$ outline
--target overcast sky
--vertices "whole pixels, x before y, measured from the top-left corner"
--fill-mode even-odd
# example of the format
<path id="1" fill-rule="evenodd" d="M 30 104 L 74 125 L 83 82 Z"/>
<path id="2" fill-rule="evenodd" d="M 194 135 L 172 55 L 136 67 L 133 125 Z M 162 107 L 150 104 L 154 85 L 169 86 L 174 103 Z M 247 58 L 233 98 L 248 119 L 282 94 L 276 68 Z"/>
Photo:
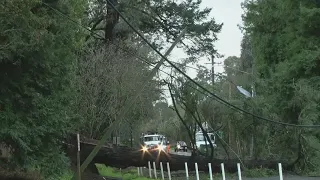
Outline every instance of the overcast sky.
<path id="1" fill-rule="evenodd" d="M 217 23 L 224 23 L 221 31 L 218 35 L 218 40 L 215 45 L 219 53 L 225 56 L 225 57 L 220 59 L 216 59 L 216 63 L 222 62 L 225 58 L 229 56 L 240 56 L 240 45 L 242 37 L 242 34 L 237 25 L 241 25 L 242 23 L 241 15 L 243 14 L 243 10 L 241 8 L 241 3 L 244 0 L 202 0 L 202 8 L 207 7 L 212 8 L 210 16 L 215 18 Z M 170 56 L 170 60 L 175 61 L 178 59 L 186 57 L 182 49 L 175 48 Z M 204 64 L 211 62 L 205 58 L 200 61 L 200 64 L 204 65 L 211 69 L 211 64 Z M 187 74 L 192 77 L 195 77 L 196 73 L 194 69 L 187 68 Z M 215 73 L 222 72 L 224 67 L 221 65 L 215 65 Z"/>
<path id="2" fill-rule="evenodd" d="M 240 56 L 240 46 L 242 38 L 242 34 L 237 25 L 242 25 L 242 21 L 241 16 L 244 13 L 241 7 L 241 3 L 244 0 L 202 0 L 202 8 L 207 7 L 212 8 L 210 16 L 215 18 L 217 23 L 224 23 L 221 31 L 218 35 L 218 40 L 215 45 L 219 53 L 225 57 L 223 58 L 214 60 L 216 63 L 223 62 L 224 59 L 229 56 Z M 182 49 L 175 48 L 168 59 L 172 61 L 178 62 L 179 59 L 186 57 L 186 56 Z M 205 64 L 212 62 L 207 59 L 203 58 L 199 63 L 206 66 L 211 70 L 211 64 Z M 196 71 L 193 69 L 187 68 L 187 74 L 192 78 L 196 76 Z M 220 73 L 224 71 L 223 66 L 219 65 L 215 65 L 215 73 Z M 171 105 L 171 101 L 168 91 L 163 92 L 167 95 L 167 99 Z M 168 77 L 164 73 L 160 73 L 163 78 Z M 171 72 L 167 67 L 164 71 Z"/>

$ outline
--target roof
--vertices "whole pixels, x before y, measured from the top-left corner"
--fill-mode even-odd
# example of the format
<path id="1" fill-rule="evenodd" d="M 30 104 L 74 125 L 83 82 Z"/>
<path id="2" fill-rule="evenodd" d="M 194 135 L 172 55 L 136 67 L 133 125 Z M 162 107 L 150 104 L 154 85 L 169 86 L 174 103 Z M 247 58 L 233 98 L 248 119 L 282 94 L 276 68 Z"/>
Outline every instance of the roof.
<path id="1" fill-rule="evenodd" d="M 145 135 L 142 137 L 146 137 L 159 136 L 163 136 L 165 135 L 157 134 L 148 134 L 150 135 Z"/>

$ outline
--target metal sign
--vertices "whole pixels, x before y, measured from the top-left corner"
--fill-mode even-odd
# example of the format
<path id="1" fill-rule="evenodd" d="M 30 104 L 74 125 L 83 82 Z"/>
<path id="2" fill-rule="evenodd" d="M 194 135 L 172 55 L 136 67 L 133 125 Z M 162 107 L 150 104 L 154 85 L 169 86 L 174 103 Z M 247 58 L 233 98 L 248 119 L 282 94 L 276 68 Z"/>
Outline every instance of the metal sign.
<path id="1" fill-rule="evenodd" d="M 237 88 L 240 92 L 241 93 L 247 97 L 247 98 L 252 97 L 251 93 L 244 89 L 240 86 L 237 86 Z"/>

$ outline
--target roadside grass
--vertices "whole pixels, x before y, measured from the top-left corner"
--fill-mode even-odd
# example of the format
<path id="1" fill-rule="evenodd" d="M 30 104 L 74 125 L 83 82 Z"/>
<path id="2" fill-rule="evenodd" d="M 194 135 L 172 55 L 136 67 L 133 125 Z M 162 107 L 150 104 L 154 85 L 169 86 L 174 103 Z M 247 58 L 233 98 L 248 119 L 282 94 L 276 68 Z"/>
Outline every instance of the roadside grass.
<path id="1" fill-rule="evenodd" d="M 96 167 L 98 171 L 101 176 L 120 177 L 118 178 L 122 177 L 121 173 L 116 172 L 113 168 L 108 167 L 103 164 L 95 164 Z"/>
<path id="2" fill-rule="evenodd" d="M 267 177 L 271 176 L 275 176 L 278 175 L 278 172 L 274 170 L 270 169 L 262 168 L 255 168 L 253 169 L 247 169 L 242 172 L 242 176 L 250 178 Z"/>
<path id="3" fill-rule="evenodd" d="M 95 164 L 95 167 L 96 165 L 98 171 L 101 176 L 105 176 L 118 178 L 122 178 L 124 180 L 151 180 L 150 178 L 142 177 L 141 177 L 137 175 L 137 171 L 134 171 L 134 169 L 127 170 L 120 172 L 120 171 L 107 166 L 103 164 Z"/>
<path id="4" fill-rule="evenodd" d="M 58 180 L 71 180 L 72 176 L 73 176 L 73 172 L 70 170 L 66 171 Z"/>
<path id="5" fill-rule="evenodd" d="M 150 178 L 138 176 L 137 171 L 135 168 L 131 168 L 122 170 L 115 169 L 107 166 L 103 164 L 95 164 L 100 175 L 103 176 L 113 177 L 117 178 L 121 178 L 124 180 L 151 180 Z M 242 177 L 253 178 L 255 178 L 273 176 L 277 175 L 277 171 L 268 169 L 261 168 L 257 168 L 255 169 L 251 169 L 243 170 L 242 173 Z M 199 172 L 200 179 L 203 180 L 208 180 L 209 178 L 209 173 Z M 226 173 L 226 177 L 229 179 L 235 179 L 238 177 L 237 173 L 229 174 L 231 173 Z M 185 179 L 185 176 L 181 175 L 179 177 L 175 177 L 174 173 L 172 173 L 172 179 L 175 180 L 181 180 Z M 214 179 L 222 179 L 222 174 L 220 173 L 215 173 L 217 174 L 213 174 Z M 193 179 L 197 178 L 195 176 L 190 174 L 190 175 L 189 179 Z M 65 179 L 59 179 L 62 180 L 67 180 L 68 176 L 67 175 Z M 157 179 L 161 179 L 160 173 Z M 145 172 L 144 174 L 146 175 L 149 173 Z"/>

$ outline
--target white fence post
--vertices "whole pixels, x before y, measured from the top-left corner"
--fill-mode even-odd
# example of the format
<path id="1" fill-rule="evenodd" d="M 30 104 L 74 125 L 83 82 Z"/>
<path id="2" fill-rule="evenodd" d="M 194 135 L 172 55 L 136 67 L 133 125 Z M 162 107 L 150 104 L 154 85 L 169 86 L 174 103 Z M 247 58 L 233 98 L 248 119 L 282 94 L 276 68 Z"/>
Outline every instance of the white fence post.
<path id="1" fill-rule="evenodd" d="M 222 175 L 223 180 L 226 180 L 225 174 L 224 165 L 225 164 L 221 163 L 221 167 Z"/>
<path id="2" fill-rule="evenodd" d="M 279 176 L 280 180 L 283 180 L 282 165 L 281 163 L 278 163 L 279 171 Z"/>
<path id="3" fill-rule="evenodd" d="M 155 179 L 157 179 L 157 173 L 156 166 L 155 162 L 153 162 L 154 174 Z"/>
<path id="4" fill-rule="evenodd" d="M 187 180 L 189 179 L 188 166 L 187 162 L 185 162 L 185 165 L 186 177 Z"/>
<path id="5" fill-rule="evenodd" d="M 186 162 L 184 163 L 184 167 L 186 170 L 186 176 L 187 180 L 189 179 L 189 174 L 188 163 Z"/>
<path id="6" fill-rule="evenodd" d="M 242 180 L 241 173 L 240 163 L 237 163 L 238 175 L 238 179 L 241 180 Z"/>
<path id="7" fill-rule="evenodd" d="M 200 180 L 199 176 L 198 165 L 199 164 L 195 163 L 196 177 L 197 180 Z"/>
<path id="8" fill-rule="evenodd" d="M 149 175 L 150 178 L 152 178 L 151 165 L 150 161 L 148 161 Z"/>
<path id="9" fill-rule="evenodd" d="M 212 170 L 211 163 L 208 163 L 209 173 L 210 180 L 213 180 Z"/>
<path id="10" fill-rule="evenodd" d="M 162 180 L 164 180 L 164 175 L 163 166 L 162 162 L 160 162 L 160 166 L 161 172 Z"/>
<path id="11" fill-rule="evenodd" d="M 140 176 L 140 168 L 138 167 L 137 166 L 138 176 Z"/>
<path id="12" fill-rule="evenodd" d="M 171 175 L 169 162 L 167 162 L 167 166 L 168 176 L 169 180 L 171 180 Z"/>

